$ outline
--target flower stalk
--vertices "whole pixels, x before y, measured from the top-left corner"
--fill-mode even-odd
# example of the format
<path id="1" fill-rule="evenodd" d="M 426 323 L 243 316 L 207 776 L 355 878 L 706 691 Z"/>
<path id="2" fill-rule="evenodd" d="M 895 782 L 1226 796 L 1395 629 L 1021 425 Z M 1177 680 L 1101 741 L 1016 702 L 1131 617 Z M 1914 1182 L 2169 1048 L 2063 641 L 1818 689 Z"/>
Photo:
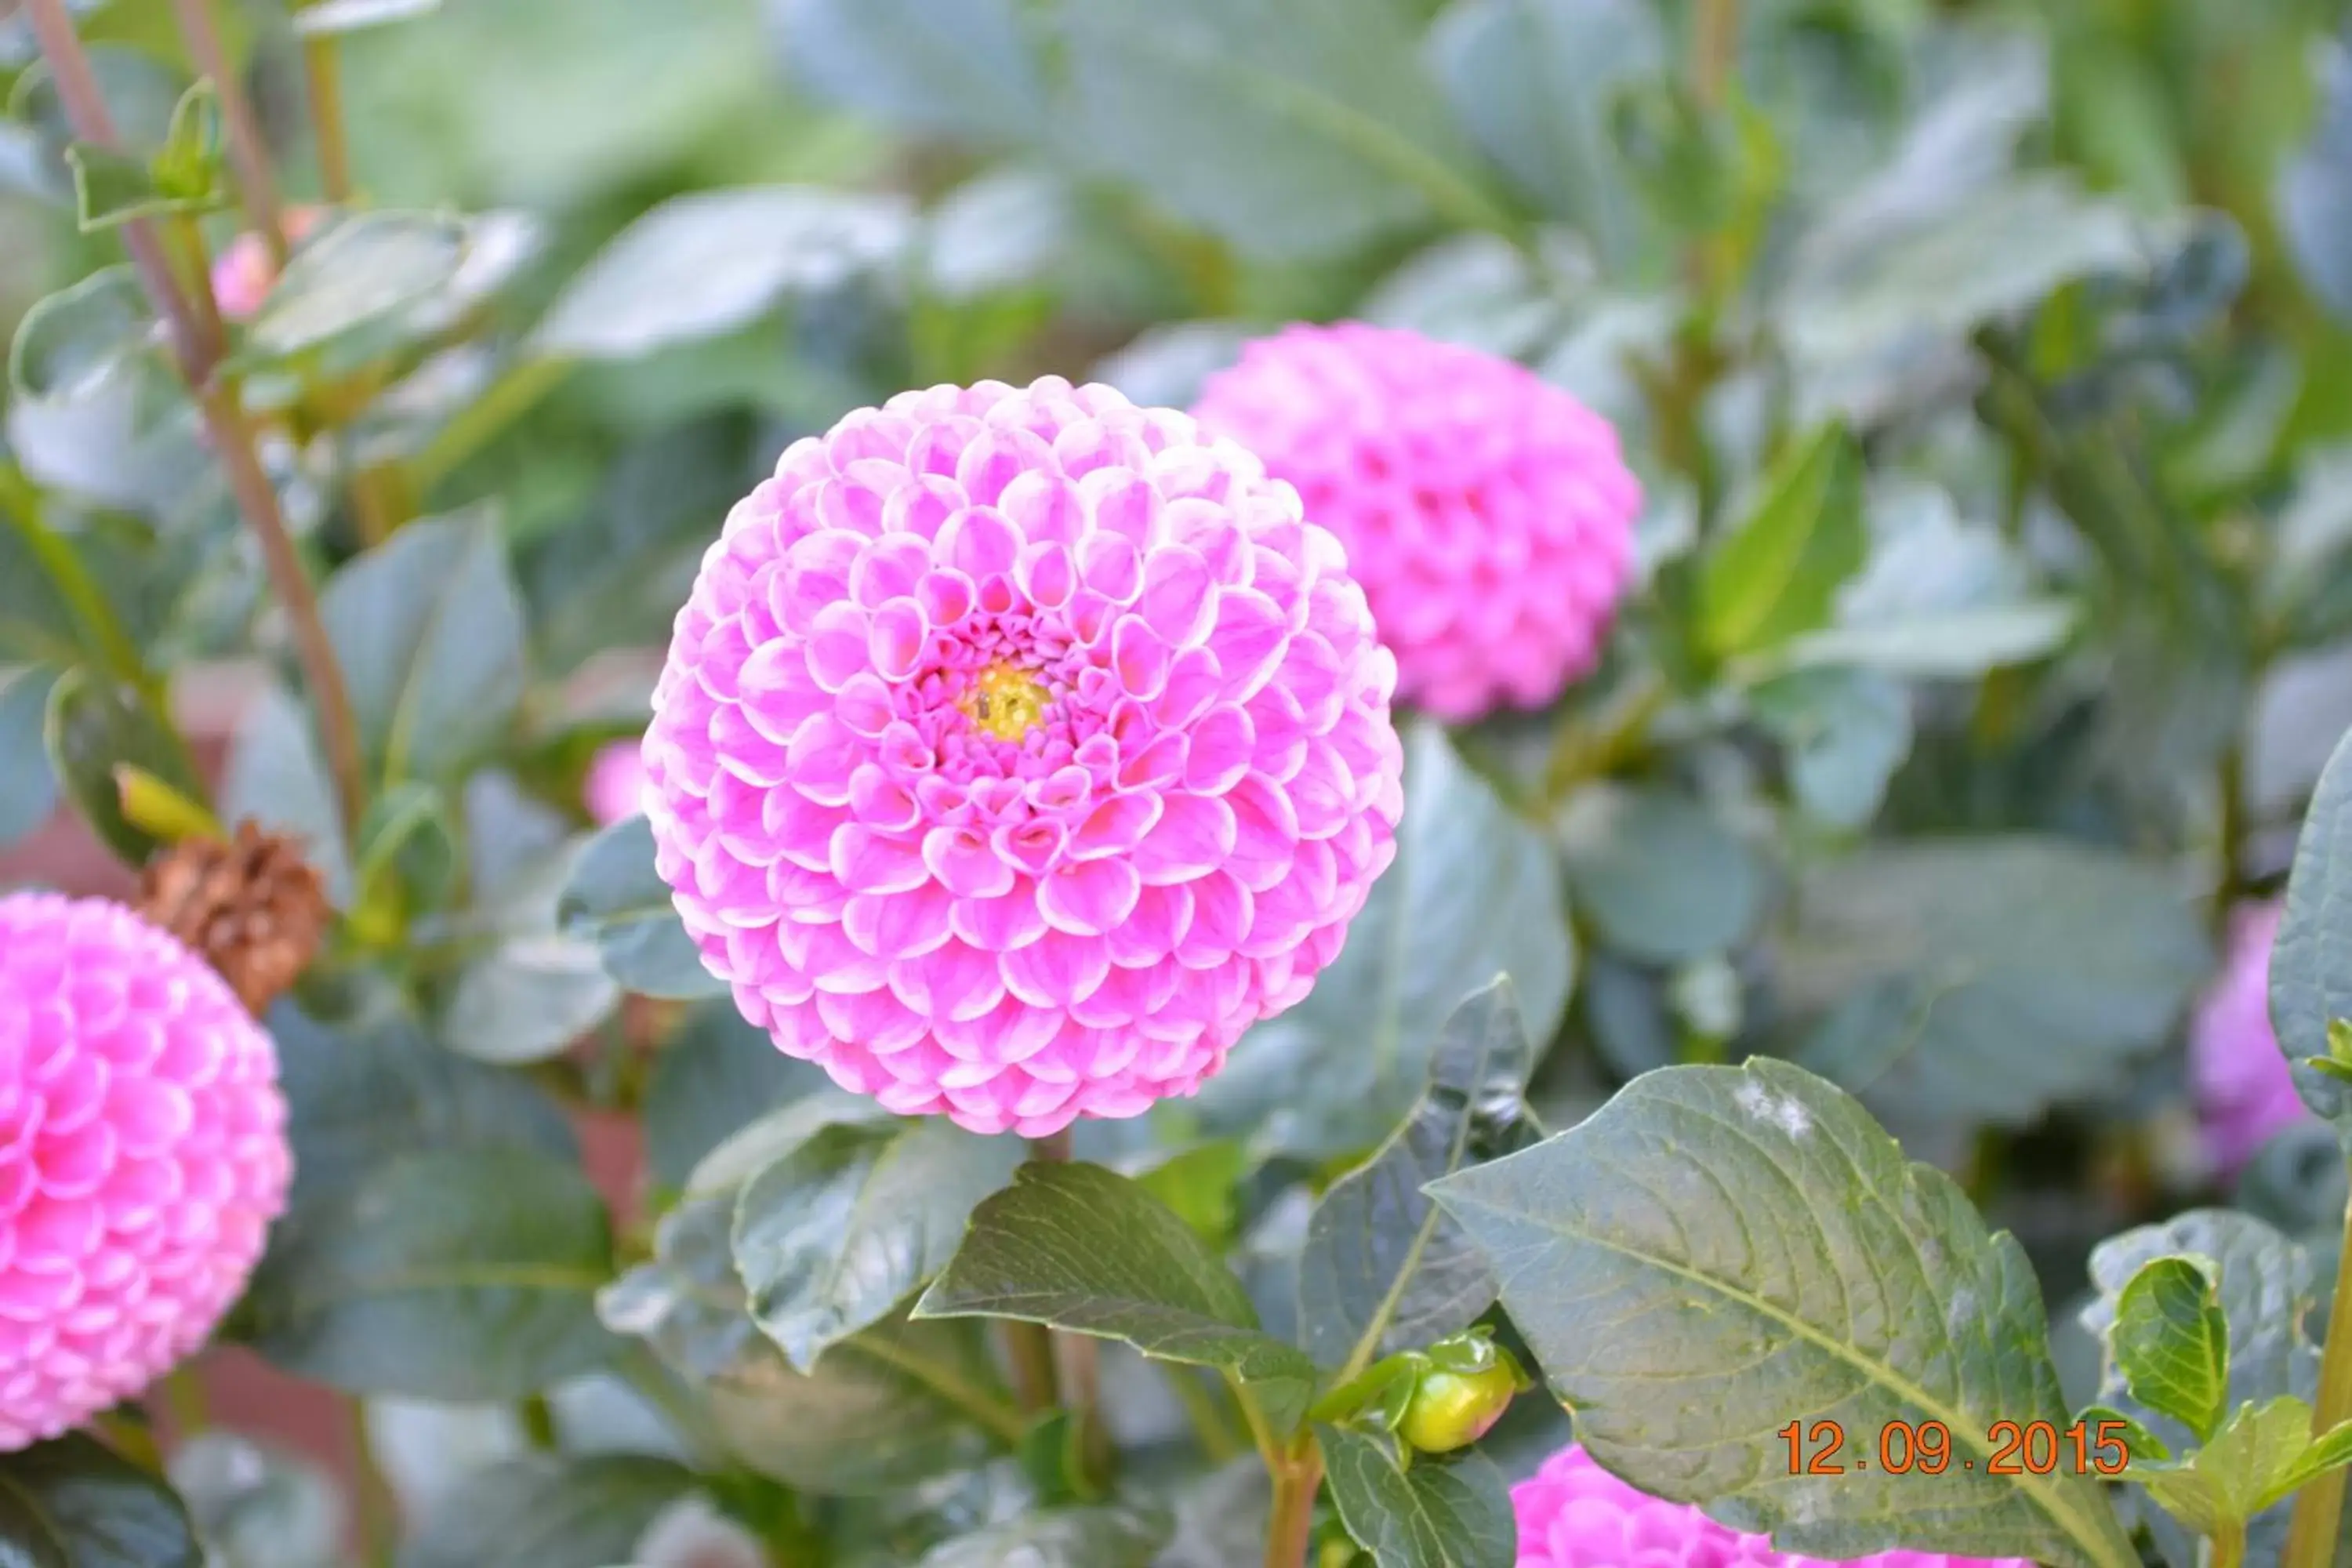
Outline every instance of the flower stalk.
<path id="1" fill-rule="evenodd" d="M 273 267 L 283 267 L 289 250 L 282 222 L 280 203 L 267 146 L 240 79 L 230 66 L 209 12 L 210 0 L 171 0 L 175 20 L 196 68 L 211 80 L 218 98 L 231 160 L 235 166 L 239 196 L 250 226 L 268 247 Z M 91 141 L 77 125 L 77 134 Z"/>
<path id="2" fill-rule="evenodd" d="M 2347 1471 L 2338 1467 L 2316 1477 L 2295 1494 L 2286 1544 L 2281 1557 L 2282 1568 L 2328 1568 L 2335 1556 Z M 2313 1434 L 2324 1433 L 2352 1416 L 2352 1268 L 2338 1268 L 2331 1301 L 2313 1417 Z M 2347 1204 L 2345 1246 L 2352 1250 L 2352 1204 Z M 2216 1564 L 2221 1563 L 2220 1542 L 2216 1542 Z"/>

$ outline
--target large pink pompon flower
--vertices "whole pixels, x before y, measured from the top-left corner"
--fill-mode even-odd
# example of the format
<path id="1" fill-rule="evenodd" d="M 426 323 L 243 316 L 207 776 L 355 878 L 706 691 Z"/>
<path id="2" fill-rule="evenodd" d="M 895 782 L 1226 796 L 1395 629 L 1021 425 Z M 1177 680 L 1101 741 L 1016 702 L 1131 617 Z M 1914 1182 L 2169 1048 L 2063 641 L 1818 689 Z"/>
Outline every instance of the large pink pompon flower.
<path id="1" fill-rule="evenodd" d="M 2294 1087 L 2289 1064 L 2272 1027 L 2268 1000 L 2270 959 L 2283 912 L 2277 902 L 2236 910 L 2222 971 L 2198 1005 L 2189 1031 L 2190 1089 L 2208 1155 L 2222 1173 L 2235 1173 L 2271 1135 L 2309 1114 Z"/>
<path id="2" fill-rule="evenodd" d="M 35 892 L 0 896 L 0 1452 L 53 1436 L 138 1392 L 202 1343 L 242 1289 L 286 1195 L 291 1167 L 272 1044 L 218 975 L 180 942 L 118 904 Z"/>
<path id="3" fill-rule="evenodd" d="M 1548 1459 L 1538 1473 L 1511 1490 L 1518 1534 L 1517 1568 L 1813 1568 L 1822 1561 L 1779 1552 L 1765 1535 L 1738 1532 L 1712 1520 L 1699 1508 L 1654 1499 L 1603 1470 L 1580 1447 L 1573 1444 Z M 1981 1560 L 1898 1551 L 1848 1561 L 1848 1568 L 2031 1568 L 2026 1560 Z"/>
<path id="4" fill-rule="evenodd" d="M 1307 519 L 1337 532 L 1370 603 L 1381 637 L 1399 660 L 1399 698 L 1450 721 L 1468 721 L 1499 706 L 1542 707 L 1592 667 L 1630 575 L 1640 487 L 1623 463 L 1613 428 L 1568 393 L 1500 357 L 1404 331 L 1352 323 L 1292 326 L 1246 346 L 1237 364 L 1209 378 L 1192 411 L 1205 429 L 1240 440 L 1301 492 Z"/>
<path id="5" fill-rule="evenodd" d="M 645 749 L 656 864 L 709 966 L 782 1047 L 901 1114 L 944 1113 L 972 1131 L 1045 1136 L 1080 1116 L 1123 1118 L 1197 1089 L 1246 1026 L 1303 998 L 1390 859 L 1402 801 L 1402 747 L 1389 713 L 1395 670 L 1334 536 L 1303 519 L 1297 495 L 1236 445 L 1204 438 L 1183 413 L 1138 407 L 1112 389 L 1047 377 L 1023 390 L 995 383 L 908 392 L 788 448 L 769 479 L 733 509 L 677 621 Z"/>

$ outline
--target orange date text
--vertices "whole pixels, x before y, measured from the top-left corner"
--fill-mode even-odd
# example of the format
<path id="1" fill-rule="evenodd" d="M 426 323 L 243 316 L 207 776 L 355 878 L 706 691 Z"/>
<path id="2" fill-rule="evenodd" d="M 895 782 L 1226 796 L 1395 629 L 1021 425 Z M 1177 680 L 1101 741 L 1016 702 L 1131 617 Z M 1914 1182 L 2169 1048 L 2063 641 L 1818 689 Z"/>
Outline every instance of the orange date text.
<path id="1" fill-rule="evenodd" d="M 1823 1418 L 1811 1422 L 1793 1421 L 1776 1434 L 1786 1442 L 1790 1474 L 1838 1475 L 1875 1470 L 1886 1473 L 1940 1475 L 1957 1469 L 1999 1476 L 2071 1474 L 2113 1476 L 2123 1473 L 2130 1459 L 2122 1422 L 2075 1423 L 2063 1428 L 2051 1422 L 1991 1422 L 1975 1453 L 1957 1452 L 1949 1427 L 1940 1421 L 1888 1422 L 1877 1429 L 1874 1447 L 1865 1440 L 1851 1444 L 1842 1423 Z"/>

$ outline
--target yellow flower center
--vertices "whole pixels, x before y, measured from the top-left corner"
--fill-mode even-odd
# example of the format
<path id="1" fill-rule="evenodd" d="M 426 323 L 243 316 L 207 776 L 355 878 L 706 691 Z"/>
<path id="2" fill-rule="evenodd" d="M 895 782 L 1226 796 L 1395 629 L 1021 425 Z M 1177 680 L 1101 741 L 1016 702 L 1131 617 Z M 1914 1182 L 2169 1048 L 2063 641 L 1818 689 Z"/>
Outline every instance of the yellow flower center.
<path id="1" fill-rule="evenodd" d="M 986 668 L 959 699 L 959 706 L 977 729 L 1003 740 L 1016 741 L 1042 721 L 1050 693 L 1030 675 L 1008 664 L 1000 661 Z"/>

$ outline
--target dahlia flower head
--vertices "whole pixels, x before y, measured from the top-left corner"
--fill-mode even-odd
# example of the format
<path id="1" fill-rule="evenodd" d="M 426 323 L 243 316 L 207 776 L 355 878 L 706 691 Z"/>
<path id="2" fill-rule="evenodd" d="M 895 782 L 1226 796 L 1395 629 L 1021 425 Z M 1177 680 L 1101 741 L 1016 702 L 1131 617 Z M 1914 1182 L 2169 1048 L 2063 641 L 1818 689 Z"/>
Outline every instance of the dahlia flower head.
<path id="1" fill-rule="evenodd" d="M 2189 1031 L 2190 1090 L 2207 1154 L 2220 1171 L 2234 1173 L 2273 1134 L 2310 1114 L 2295 1089 L 2289 1064 L 2273 1031 L 2269 1012 L 2269 964 L 2284 910 L 2274 901 L 2236 910 L 2221 971 L 2196 1007 Z"/>
<path id="2" fill-rule="evenodd" d="M 1347 323 L 1292 326 L 1246 345 L 1238 363 L 1207 380 L 1192 411 L 1204 429 L 1239 440 L 1302 494 L 1307 517 L 1338 534 L 1399 668 L 1398 698 L 1452 722 L 1471 721 L 1498 707 L 1543 707 L 1592 667 L 1630 577 L 1640 487 L 1622 461 L 1613 428 L 1570 395 L 1508 360 L 1401 330 Z"/>
<path id="3" fill-rule="evenodd" d="M 292 1169 L 271 1041 L 203 960 L 124 907 L 104 900 L 23 892 L 0 898 L 0 1452 L 53 1436 L 139 1392 L 202 1343 L 242 1289 L 283 1203 Z"/>
<path id="4" fill-rule="evenodd" d="M 1711 1519 L 1699 1508 L 1653 1498 L 1605 1471 L 1578 1445 L 1570 1444 L 1511 1490 L 1518 1539 L 1517 1568 L 1811 1568 L 1822 1561 L 1780 1552 L 1766 1535 L 1738 1532 Z M 1848 1568 L 2030 1568 L 2027 1559 L 1987 1560 L 1898 1551 L 1846 1562 Z"/>
<path id="5" fill-rule="evenodd" d="M 606 827 L 639 814 L 646 775 L 641 742 L 635 740 L 614 741 L 597 750 L 583 781 L 583 802 L 592 819 Z"/>
<path id="6" fill-rule="evenodd" d="M 1205 437 L 1183 413 L 1139 407 L 1113 389 L 1046 378 L 1021 390 L 994 382 L 906 393 L 789 447 L 771 478 L 732 510 L 677 620 L 644 749 L 656 865 L 705 963 L 781 1047 L 900 1114 L 944 1113 L 972 1131 L 1045 1136 L 1081 1116 L 1123 1118 L 1197 1089 L 1248 1026 L 1302 999 L 1394 853 L 1403 754 L 1389 710 L 1396 672 L 1336 538 L 1303 517 L 1298 495 L 1238 446 Z"/>

